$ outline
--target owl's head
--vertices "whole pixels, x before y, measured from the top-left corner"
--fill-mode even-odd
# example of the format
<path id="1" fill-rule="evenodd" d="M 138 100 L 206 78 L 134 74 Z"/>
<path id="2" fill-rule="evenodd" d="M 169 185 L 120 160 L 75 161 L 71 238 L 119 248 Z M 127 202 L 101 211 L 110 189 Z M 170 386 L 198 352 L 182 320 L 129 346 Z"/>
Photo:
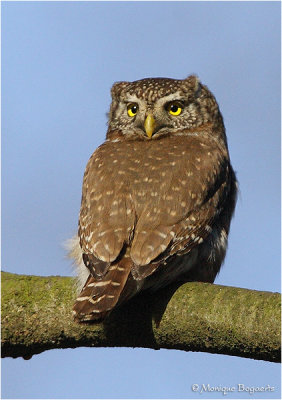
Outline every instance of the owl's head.
<path id="1" fill-rule="evenodd" d="M 112 140 L 132 139 L 143 140 L 157 139 L 161 137 L 174 134 L 177 135 L 186 135 L 194 131 L 201 126 L 208 124 L 220 126 L 222 131 L 223 125 L 223 121 L 216 101 L 214 97 L 207 87 L 201 84 L 196 76 L 192 75 L 183 80 L 179 80 L 166 78 L 148 78 L 132 82 L 118 82 L 114 84 L 111 91 L 112 97 L 112 101 L 109 116 L 107 139 Z"/>

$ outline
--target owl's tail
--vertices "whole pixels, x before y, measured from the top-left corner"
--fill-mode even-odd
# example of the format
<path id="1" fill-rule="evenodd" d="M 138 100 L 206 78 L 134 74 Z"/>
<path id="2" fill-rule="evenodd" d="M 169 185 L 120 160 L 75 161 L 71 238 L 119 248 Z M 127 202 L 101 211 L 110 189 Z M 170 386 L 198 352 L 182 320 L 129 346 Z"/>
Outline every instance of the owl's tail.
<path id="1" fill-rule="evenodd" d="M 127 281 L 132 265 L 132 260 L 128 257 L 124 257 L 116 263 L 111 265 L 108 271 L 103 278 L 99 280 L 90 275 L 89 276 L 82 290 L 73 307 L 74 318 L 79 322 L 95 322 L 102 321 L 116 305 L 120 298 L 121 293 Z"/>

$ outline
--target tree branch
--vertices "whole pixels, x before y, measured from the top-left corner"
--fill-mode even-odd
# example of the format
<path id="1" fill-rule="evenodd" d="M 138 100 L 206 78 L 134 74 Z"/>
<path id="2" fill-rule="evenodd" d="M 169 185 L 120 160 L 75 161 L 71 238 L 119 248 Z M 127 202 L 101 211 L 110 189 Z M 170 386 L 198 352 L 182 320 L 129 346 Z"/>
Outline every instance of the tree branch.
<path id="1" fill-rule="evenodd" d="M 44 277 L 19 275 L 2 272 L 2 357 L 23 357 L 27 359 L 33 355 L 54 348 L 73 348 L 81 346 L 98 347 L 143 347 L 155 349 L 164 348 L 225 354 L 276 362 L 280 362 L 280 294 L 195 282 L 164 289 L 153 295 L 146 293 L 137 296 L 125 305 L 115 310 L 104 324 L 88 325 L 74 323 L 71 310 L 75 295 L 74 279 L 67 277 Z"/>

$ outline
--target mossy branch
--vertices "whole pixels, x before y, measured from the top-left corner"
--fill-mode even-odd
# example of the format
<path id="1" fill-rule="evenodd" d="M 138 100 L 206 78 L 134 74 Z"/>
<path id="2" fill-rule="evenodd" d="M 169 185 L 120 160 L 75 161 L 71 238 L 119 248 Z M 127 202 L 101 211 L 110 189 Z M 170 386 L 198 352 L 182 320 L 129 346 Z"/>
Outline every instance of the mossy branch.
<path id="1" fill-rule="evenodd" d="M 33 355 L 54 348 L 73 348 L 81 346 L 98 347 L 143 347 L 155 349 L 161 348 L 218 353 L 276 362 L 280 362 L 280 294 L 196 282 L 168 288 L 153 295 L 146 293 L 139 295 L 122 307 L 115 310 L 104 324 L 88 325 L 78 324 L 73 321 L 71 310 L 75 295 L 74 279 L 67 277 L 44 277 L 19 275 L 2 272 L 2 357 L 23 357 L 27 359 Z"/>

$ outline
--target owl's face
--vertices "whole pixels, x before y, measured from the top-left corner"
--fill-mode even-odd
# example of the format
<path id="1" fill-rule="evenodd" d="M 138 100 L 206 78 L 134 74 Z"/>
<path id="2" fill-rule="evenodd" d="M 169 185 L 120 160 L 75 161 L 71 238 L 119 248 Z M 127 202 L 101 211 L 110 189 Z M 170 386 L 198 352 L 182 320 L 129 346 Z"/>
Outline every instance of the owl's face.
<path id="1" fill-rule="evenodd" d="M 132 82 L 119 82 L 113 85 L 112 90 L 112 102 L 109 117 L 109 126 L 107 137 L 110 140 L 118 135 L 121 138 L 127 139 L 147 140 L 156 139 L 169 134 L 182 135 L 189 134 L 189 131 L 208 123 L 215 123 L 222 119 L 215 98 L 207 88 L 199 82 L 198 77 L 191 76 L 183 80 L 177 80 L 165 78 L 150 78 Z"/>

